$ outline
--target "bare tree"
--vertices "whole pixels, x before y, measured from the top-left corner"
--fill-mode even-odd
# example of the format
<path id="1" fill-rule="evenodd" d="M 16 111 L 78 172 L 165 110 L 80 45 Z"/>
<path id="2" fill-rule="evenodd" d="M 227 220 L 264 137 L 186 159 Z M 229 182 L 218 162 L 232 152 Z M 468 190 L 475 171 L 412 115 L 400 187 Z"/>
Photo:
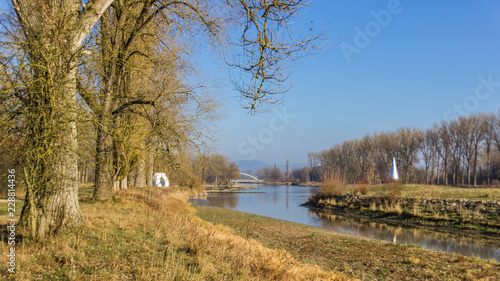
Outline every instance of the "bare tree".
<path id="1" fill-rule="evenodd" d="M 487 116 L 483 114 L 474 115 L 470 116 L 472 128 L 471 139 L 472 139 L 471 144 L 473 151 L 473 170 L 474 186 L 478 185 L 477 184 L 477 166 L 479 154 L 480 149 L 484 140 L 485 140 L 488 128 L 487 120 Z M 470 176 L 469 179 L 470 181 Z"/>
<path id="2" fill-rule="evenodd" d="M 401 128 L 394 132 L 383 132 L 365 136 L 360 140 L 353 139 L 334 146 L 330 149 L 321 152 L 321 169 L 325 172 L 325 177 L 338 179 L 346 183 L 350 183 L 365 179 L 368 173 L 368 181 L 383 182 L 387 179 L 388 172 L 392 157 L 396 158 L 401 177 L 404 182 L 410 182 L 415 180 L 429 184 L 443 184 L 448 185 L 451 178 L 453 185 L 468 183 L 476 185 L 482 182 L 490 183 L 490 179 L 499 177 L 495 172 L 498 168 L 496 157 L 498 149 L 491 150 L 491 146 L 500 138 L 497 129 L 499 125 L 498 116 L 494 114 L 475 114 L 448 122 L 444 121 L 440 124 L 435 124 L 424 132 L 414 128 Z M 419 170 L 418 163 L 419 156 L 423 159 L 424 170 Z M 481 164 L 486 162 L 486 173 L 482 172 Z"/>
<path id="3" fill-rule="evenodd" d="M 299 14 L 301 8 L 307 5 L 306 1 L 300 0 L 277 0 L 273 1 L 265 0 L 226 0 L 233 20 L 239 24 L 242 29 L 242 35 L 236 44 L 243 48 L 243 52 L 237 55 L 230 64 L 243 71 L 233 79 L 235 87 L 242 95 L 242 106 L 253 113 L 261 106 L 280 102 L 280 95 L 289 89 L 285 84 L 290 72 L 287 68 L 288 64 L 310 54 L 324 45 L 321 41 L 324 37 L 324 32 L 317 34 L 313 33 L 311 27 L 309 33 L 303 37 L 294 36 L 291 24 L 290 18 Z"/>
<path id="4" fill-rule="evenodd" d="M 491 119 L 490 117 L 491 127 L 491 131 L 492 137 L 495 141 L 496 147 L 497 145 L 497 150 L 500 151 L 500 110 L 496 115 L 492 115 Z"/>
<path id="5" fill-rule="evenodd" d="M 24 114 L 25 152 L 23 159 L 23 172 L 28 190 L 21 220 L 34 238 L 43 238 L 63 226 L 77 224 L 81 221 L 77 197 L 78 186 L 77 123 L 79 116 L 77 107 L 80 96 L 87 102 L 87 109 L 98 117 L 96 150 L 100 155 L 96 170 L 97 187 L 95 199 L 109 199 L 112 195 L 113 179 L 126 182 L 125 178 L 133 169 L 133 159 L 128 156 L 129 150 L 121 145 L 133 139 L 130 131 L 122 143 L 114 142 L 111 133 L 121 125 L 130 125 L 131 120 L 127 114 L 144 110 L 144 106 L 154 103 L 148 96 L 130 95 L 126 80 L 129 74 L 126 70 L 133 57 L 151 54 L 134 47 L 141 43 L 151 47 L 145 41 L 137 42 L 151 35 L 146 28 L 155 25 L 184 33 L 186 37 L 195 36 L 190 28 L 197 24 L 210 38 L 218 27 L 211 19 L 229 15 L 223 22 L 241 27 L 242 36 L 237 41 L 243 52 L 230 64 L 239 69 L 243 79 L 237 84 L 243 98 L 250 101 L 246 108 L 253 112 L 262 104 L 273 103 L 277 95 L 286 91 L 285 81 L 289 73 L 285 66 L 317 48 L 321 35 L 308 34 L 304 37 L 296 37 L 288 27 L 291 18 L 296 15 L 305 2 L 288 0 L 274 1 L 229 0 L 213 3 L 192 0 L 178 1 L 133 1 L 91 0 L 87 1 L 67 0 L 57 1 L 27 0 L 13 0 L 14 11 L 24 34 L 19 41 L 28 63 L 24 70 L 30 78 L 30 83 L 24 83 L 22 105 Z M 98 89 L 86 89 L 83 82 L 77 83 L 77 65 L 83 55 L 82 45 L 94 25 L 102 15 L 100 39 L 98 49 L 102 57 Z M 149 143 L 162 144 L 169 140 L 166 135 L 160 135 Z M 176 115 L 175 118 L 185 121 L 186 128 L 190 125 L 185 115 Z M 178 153 L 164 153 L 175 159 L 182 156 Z M 151 131 L 157 132 L 159 123 L 152 123 Z M 225 4 L 226 15 L 219 8 L 218 4 Z M 140 157 L 137 163 L 143 163 Z"/>
<path id="6" fill-rule="evenodd" d="M 399 139 L 399 152 L 401 163 L 402 173 L 404 176 L 403 181 L 407 183 L 410 182 L 411 175 L 414 164 L 417 160 L 418 152 L 422 140 L 421 131 L 417 129 L 413 128 L 414 129 L 406 128 L 402 128 L 396 131 Z"/>
<path id="7" fill-rule="evenodd" d="M 304 182 L 309 182 L 310 180 L 310 172 L 311 168 L 309 167 L 302 167 L 304 168 L 300 168 L 292 170 L 291 174 L 295 181 Z"/>
<path id="8" fill-rule="evenodd" d="M 495 139 L 495 128 L 496 118 L 495 114 L 489 114 L 484 117 L 485 126 L 484 129 L 485 129 L 485 133 L 484 140 L 485 138 L 486 157 L 486 161 L 487 165 L 486 169 L 487 175 L 487 184 L 490 185 L 491 183 L 490 178 L 491 180 L 491 148 L 493 143 Z"/>
<path id="9" fill-rule="evenodd" d="M 374 165 L 373 152 L 374 151 L 373 146 L 373 140 L 368 134 L 359 142 L 359 154 L 361 158 L 362 163 L 361 164 L 362 176 L 361 174 L 362 179 L 367 181 L 368 184 L 371 184 L 374 178 L 373 169 Z"/>
<path id="10" fill-rule="evenodd" d="M 431 168 L 433 160 L 434 151 L 434 147 L 433 136 L 434 132 L 433 129 L 429 129 L 425 131 L 421 137 L 420 143 L 420 147 L 419 148 L 424 162 L 425 170 L 425 182 L 426 184 L 430 184 L 432 180 L 432 176 L 433 175 L 429 176 L 429 169 L 431 169 L 431 173 L 432 175 L 432 170 Z"/>
<path id="11" fill-rule="evenodd" d="M 23 34 L 19 41 L 30 63 L 25 66 L 31 77 L 31 82 L 26 90 L 25 104 L 25 153 L 23 159 L 23 172 L 27 187 L 26 201 L 21 216 L 20 223 L 25 226 L 31 236 L 40 240 L 58 230 L 61 226 L 79 224 L 82 219 L 78 204 L 78 176 L 76 130 L 76 70 L 80 48 L 92 27 L 113 0 L 92 0 L 82 7 L 82 2 L 78 0 L 50 1 L 27 0 L 12 0 L 13 6 Z"/>
<path id="12" fill-rule="evenodd" d="M 432 150 L 431 157 L 431 170 L 430 183 L 435 182 L 433 181 L 434 171 L 436 174 L 436 179 L 435 184 L 440 185 L 440 159 L 439 155 L 442 148 L 440 144 L 441 143 L 439 129 L 437 125 L 434 125 L 432 128 L 426 131 L 426 142 L 427 140 L 430 147 L 431 152 Z"/>
<path id="13" fill-rule="evenodd" d="M 195 1 L 120 1 L 116 2 L 106 11 L 101 19 L 99 38 L 102 66 L 102 75 L 99 95 L 87 95 L 82 90 L 83 96 L 97 117 L 98 122 L 98 133 L 96 159 L 96 186 L 93 199 L 99 200 L 108 199 L 113 196 L 113 182 L 126 179 L 129 172 L 126 164 L 121 171 L 117 155 L 124 155 L 116 151 L 118 144 L 113 139 L 112 133 L 116 132 L 117 124 L 125 119 L 123 114 L 140 105 L 147 105 L 154 106 L 165 89 L 150 89 L 154 93 L 147 93 L 143 87 L 141 91 L 131 91 L 131 85 L 138 86 L 134 81 L 141 80 L 139 76 L 131 74 L 138 71 L 137 61 L 139 56 L 151 62 L 155 48 L 164 48 L 169 52 L 180 49 L 173 46 L 161 46 L 163 33 L 173 37 L 177 37 L 194 32 L 193 26 L 198 25 L 208 30 L 207 34 L 216 34 L 218 26 L 206 11 L 206 7 Z M 146 167 L 145 140 L 138 142 L 140 147 L 135 172 L 135 185 L 143 187 L 146 183 Z M 151 79 L 151 75 L 145 72 L 140 73 Z M 153 171 L 148 164 L 149 175 Z M 181 61 L 176 61 L 173 66 L 178 65 Z M 173 80 L 166 77 L 162 79 Z"/>
<path id="14" fill-rule="evenodd" d="M 310 175 L 309 177 L 311 181 L 320 181 L 320 177 L 321 175 L 320 170 L 321 158 L 321 154 L 319 153 L 309 153 L 307 154 L 308 160 L 308 162 L 311 168 L 310 171 Z"/>
<path id="15" fill-rule="evenodd" d="M 281 169 L 276 166 L 276 163 L 275 163 L 270 175 L 270 180 L 274 182 L 278 182 L 281 181 L 282 177 L 282 174 Z"/>

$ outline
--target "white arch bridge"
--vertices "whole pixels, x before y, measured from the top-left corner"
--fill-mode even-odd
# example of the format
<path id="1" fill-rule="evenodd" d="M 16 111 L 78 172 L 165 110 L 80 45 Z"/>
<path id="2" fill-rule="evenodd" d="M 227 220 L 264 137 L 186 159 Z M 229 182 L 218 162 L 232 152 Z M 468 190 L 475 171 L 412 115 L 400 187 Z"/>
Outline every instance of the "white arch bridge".
<path id="1" fill-rule="evenodd" d="M 240 172 L 240 176 L 241 175 L 249 178 L 243 178 L 245 179 L 240 178 L 240 179 L 231 180 L 231 182 L 236 184 L 243 183 L 258 183 L 263 182 L 257 178 L 256 177 L 246 173 Z"/>

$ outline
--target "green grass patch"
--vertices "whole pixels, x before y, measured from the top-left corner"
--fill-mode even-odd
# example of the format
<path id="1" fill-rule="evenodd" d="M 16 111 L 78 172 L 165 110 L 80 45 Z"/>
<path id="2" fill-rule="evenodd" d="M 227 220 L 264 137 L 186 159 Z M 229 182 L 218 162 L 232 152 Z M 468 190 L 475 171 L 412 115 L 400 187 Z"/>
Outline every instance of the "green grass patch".
<path id="1" fill-rule="evenodd" d="M 320 266 L 323 270 L 339 270 L 351 277 L 358 278 L 362 280 L 440 280 L 445 276 L 449 279 L 461 279 L 468 278 L 467 273 L 476 280 L 483 278 L 493 280 L 500 279 L 500 265 L 494 261 L 486 261 L 482 264 L 461 255 L 438 252 L 425 249 L 419 246 L 396 244 L 318 228 L 314 227 L 236 211 L 213 207 L 198 206 L 196 215 L 204 220 L 232 228 L 236 234 L 249 239 L 254 239 L 273 249 L 285 250 L 300 261 Z M 260 233 L 258 237 L 252 236 L 256 232 Z"/>

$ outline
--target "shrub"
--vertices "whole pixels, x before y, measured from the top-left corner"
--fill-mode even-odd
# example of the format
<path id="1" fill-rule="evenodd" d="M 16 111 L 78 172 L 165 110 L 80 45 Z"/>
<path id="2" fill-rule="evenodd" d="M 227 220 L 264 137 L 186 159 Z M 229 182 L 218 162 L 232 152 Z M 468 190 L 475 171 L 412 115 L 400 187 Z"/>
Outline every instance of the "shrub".
<path id="1" fill-rule="evenodd" d="M 331 197 L 333 196 L 342 194 L 343 191 L 345 187 L 340 180 L 334 179 L 330 179 L 325 181 L 322 185 L 320 193 L 321 194 L 326 197 Z"/>
<path id="2" fill-rule="evenodd" d="M 356 186 L 356 194 L 359 194 L 366 195 L 370 192 L 369 191 L 368 185 L 364 184 L 359 184 L 357 185 Z"/>
<path id="3" fill-rule="evenodd" d="M 330 198 L 334 196 L 342 194 L 344 190 L 346 187 L 340 180 L 334 179 L 328 179 L 326 180 L 325 180 L 321 187 L 321 189 L 319 193 L 311 197 L 310 200 L 316 202 L 322 199 L 325 199 Z"/>
<path id="4" fill-rule="evenodd" d="M 390 183 L 386 184 L 385 189 L 386 192 L 388 192 L 388 196 L 391 201 L 395 200 L 396 199 L 401 198 L 402 194 L 402 190 L 404 185 L 400 182 L 396 181 L 391 181 Z"/>

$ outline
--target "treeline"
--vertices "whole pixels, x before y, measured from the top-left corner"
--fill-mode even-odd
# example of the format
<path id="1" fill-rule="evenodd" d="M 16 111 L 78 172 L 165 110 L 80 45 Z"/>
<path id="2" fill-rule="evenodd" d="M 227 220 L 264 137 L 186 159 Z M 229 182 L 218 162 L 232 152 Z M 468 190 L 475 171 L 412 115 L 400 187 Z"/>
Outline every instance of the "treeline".
<path id="1" fill-rule="evenodd" d="M 261 180 L 268 182 L 288 182 L 295 183 L 317 181 L 321 181 L 322 175 L 319 167 L 310 167 L 308 166 L 291 170 L 282 171 L 280 168 L 275 165 L 272 167 L 264 167 L 257 170 L 256 176 Z"/>
<path id="2" fill-rule="evenodd" d="M 275 163 L 273 167 L 264 167 L 257 170 L 257 177 L 261 180 L 268 182 L 284 182 L 289 181 L 287 178 L 287 172 L 283 173 L 280 168 L 278 168 Z"/>
<path id="3" fill-rule="evenodd" d="M 486 185 L 497 184 L 500 176 L 500 112 L 496 114 L 477 114 L 460 117 L 451 121 L 444 121 L 426 130 L 414 128 L 401 128 L 392 132 L 383 132 L 366 135 L 361 139 L 357 139 L 346 141 L 320 153 L 308 153 L 310 167 L 292 171 L 292 174 L 302 175 L 302 179 L 309 176 L 309 180 L 319 181 L 328 178 L 338 179 L 345 183 L 357 183 L 362 182 L 372 184 L 387 182 L 392 158 L 396 158 L 400 181 L 407 183 L 442 184 L 447 185 Z"/>
<path id="4" fill-rule="evenodd" d="M 213 154 L 208 156 L 204 155 L 201 155 L 192 160 L 192 174 L 196 175 L 202 183 L 217 184 L 228 184 L 231 180 L 240 178 L 240 172 L 239 168 L 236 163 L 229 160 L 226 156 L 219 154 Z"/>

